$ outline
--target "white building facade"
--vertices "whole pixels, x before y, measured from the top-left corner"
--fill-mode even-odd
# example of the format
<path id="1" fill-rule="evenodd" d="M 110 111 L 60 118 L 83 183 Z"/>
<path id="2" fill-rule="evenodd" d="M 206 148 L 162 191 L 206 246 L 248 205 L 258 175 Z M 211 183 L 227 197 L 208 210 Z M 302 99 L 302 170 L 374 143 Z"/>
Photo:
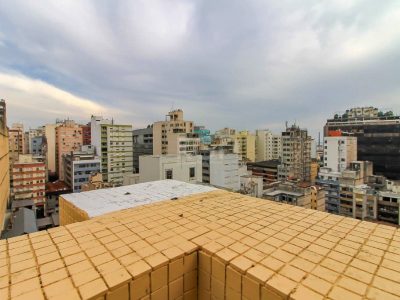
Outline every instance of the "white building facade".
<path id="1" fill-rule="evenodd" d="M 357 160 L 357 138 L 352 136 L 336 136 L 334 137 L 325 137 L 324 142 L 324 167 L 330 168 L 334 172 L 341 172 L 345 170 L 349 166 L 350 162 Z"/>
<path id="2" fill-rule="evenodd" d="M 182 154 L 180 155 L 153 155 L 141 156 L 139 157 L 140 179 L 140 183 L 159 180 L 170 179 L 191 183 L 198 183 L 202 182 L 202 155 L 192 155 Z"/>
<path id="3" fill-rule="evenodd" d="M 279 134 L 275 134 L 268 130 L 256 130 L 256 161 L 277 160 L 282 157 L 282 136 Z"/>

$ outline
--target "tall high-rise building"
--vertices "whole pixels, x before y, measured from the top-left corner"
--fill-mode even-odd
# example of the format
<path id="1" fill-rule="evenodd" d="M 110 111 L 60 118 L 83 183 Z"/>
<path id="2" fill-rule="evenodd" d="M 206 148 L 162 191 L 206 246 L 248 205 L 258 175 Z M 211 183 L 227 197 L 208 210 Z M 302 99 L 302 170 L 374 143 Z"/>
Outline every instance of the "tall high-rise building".
<path id="1" fill-rule="evenodd" d="M 115 124 L 113 120 L 103 119 L 102 117 L 92 116 L 91 121 L 91 137 L 92 143 L 95 147 L 96 153 L 101 159 L 101 170 L 104 181 L 116 185 L 122 185 L 123 181 L 123 175 L 126 173 L 133 173 L 133 148 L 132 125 L 122 124 Z"/>
<path id="2" fill-rule="evenodd" d="M 399 153 L 400 145 L 400 116 L 396 115 L 389 111 L 384 113 L 373 107 L 362 107 L 360 108 L 353 108 L 348 110 L 342 115 L 336 114 L 333 119 L 328 119 L 324 129 L 325 136 L 328 136 L 331 131 L 339 131 L 351 133 L 357 138 L 357 152 L 358 160 L 363 161 L 369 161 L 373 162 L 374 168 L 374 172 L 379 175 L 383 175 L 389 179 L 400 180 L 400 157 Z"/>
<path id="3" fill-rule="evenodd" d="M 256 161 L 278 160 L 281 159 L 282 153 L 282 136 L 277 134 L 272 133 L 270 130 L 256 130 Z"/>
<path id="4" fill-rule="evenodd" d="M 311 143 L 312 139 L 308 134 L 306 129 L 301 129 L 295 125 L 290 126 L 292 127 L 287 127 L 285 132 L 282 132 L 282 163 L 279 169 L 279 179 L 285 179 L 296 180 L 302 182 L 311 182 Z"/>
<path id="5" fill-rule="evenodd" d="M 6 102 L 2 99 L 0 102 L 0 231 L 4 230 L 5 214 L 6 210 L 9 199 L 10 189 L 10 185 L 9 148 L 9 139 L 7 127 L 6 108 Z"/>
<path id="6" fill-rule="evenodd" d="M 55 176 L 57 171 L 56 164 L 56 129 L 59 124 L 46 124 L 44 127 L 44 153 L 46 161 L 46 166 L 48 171 L 48 175 L 53 177 Z"/>
<path id="7" fill-rule="evenodd" d="M 193 150 L 195 147 L 199 148 L 200 140 L 193 132 L 194 127 L 192 121 L 185 121 L 183 117 L 183 112 L 180 108 L 169 112 L 166 116 L 165 121 L 158 121 L 153 124 L 153 155 L 172 154 L 185 154 L 189 152 L 198 151 L 198 149 Z"/>
<path id="8" fill-rule="evenodd" d="M 81 127 L 72 120 L 65 120 L 63 123 L 56 127 L 55 132 L 55 139 L 56 143 L 55 148 L 56 170 L 60 180 L 64 180 L 64 174 L 62 156 L 71 152 L 79 150 L 81 147 L 83 142 L 82 131 Z"/>
<path id="9" fill-rule="evenodd" d="M 147 128 L 133 130 L 132 134 L 133 136 L 133 165 L 134 171 L 135 173 L 139 173 L 139 157 L 143 155 L 152 155 L 153 153 L 153 130 L 152 126 L 148 126 Z"/>
<path id="10" fill-rule="evenodd" d="M 254 162 L 255 160 L 255 136 L 254 134 L 249 132 L 250 131 L 239 131 L 241 132 L 237 132 L 234 136 L 234 143 L 233 152 L 239 154 L 241 160 L 243 161 L 247 161 Z"/>

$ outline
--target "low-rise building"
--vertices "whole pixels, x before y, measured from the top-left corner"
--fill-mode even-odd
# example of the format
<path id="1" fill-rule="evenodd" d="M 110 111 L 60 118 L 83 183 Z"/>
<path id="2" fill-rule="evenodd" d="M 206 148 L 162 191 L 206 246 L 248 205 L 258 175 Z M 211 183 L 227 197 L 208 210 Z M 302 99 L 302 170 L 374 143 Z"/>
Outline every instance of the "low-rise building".
<path id="1" fill-rule="evenodd" d="M 139 157 L 140 179 L 140 183 L 168 179 L 172 179 L 190 183 L 198 183 L 202 182 L 202 155 L 194 155 L 182 154 L 180 155 L 151 155 Z"/>
<path id="2" fill-rule="evenodd" d="M 311 186 L 303 187 L 299 186 L 295 183 L 286 181 L 287 182 L 281 182 L 266 190 L 264 189 L 263 198 L 270 200 L 302 207 L 307 208 L 311 208 Z"/>
<path id="3" fill-rule="evenodd" d="M 339 202 L 340 192 L 340 184 L 339 179 L 341 176 L 341 172 L 335 172 L 330 168 L 325 167 L 321 167 L 318 174 L 318 178 L 316 180 L 316 184 L 324 188 L 325 194 L 325 211 L 335 214 L 339 214 L 340 200 Z"/>
<path id="4" fill-rule="evenodd" d="M 96 156 L 94 150 L 92 146 L 82 146 L 81 151 L 70 152 L 69 154 L 63 154 L 64 172 L 64 179 L 66 183 L 70 186 L 73 192 L 82 192 L 82 184 L 89 183 L 89 178 L 92 174 L 100 172 L 101 168 L 101 162 L 100 158 Z"/>
<path id="5" fill-rule="evenodd" d="M 251 162 L 247 163 L 247 170 L 251 171 L 252 175 L 259 176 L 263 177 L 263 182 L 264 188 L 267 188 L 270 184 L 278 181 L 278 166 L 280 165 L 280 161 L 278 160 L 266 160 L 268 161 Z"/>
<path id="6" fill-rule="evenodd" d="M 310 187 L 311 191 L 311 207 L 309 208 L 320 211 L 325 211 L 325 192 L 324 188 L 317 185 L 313 185 Z"/>
<path id="7" fill-rule="evenodd" d="M 90 191 L 95 190 L 108 188 L 113 187 L 112 183 L 106 182 L 103 181 L 103 178 L 102 173 L 95 173 L 89 176 L 89 181 L 86 183 L 82 184 L 81 188 L 82 192 Z"/>

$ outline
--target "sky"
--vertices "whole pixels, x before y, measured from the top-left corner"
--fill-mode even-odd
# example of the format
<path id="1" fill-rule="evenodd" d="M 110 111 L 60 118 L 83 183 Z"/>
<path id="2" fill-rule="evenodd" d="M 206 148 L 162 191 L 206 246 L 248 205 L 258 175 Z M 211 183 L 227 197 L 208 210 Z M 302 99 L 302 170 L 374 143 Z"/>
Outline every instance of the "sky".
<path id="1" fill-rule="evenodd" d="M 113 118 L 118 123 L 128 123 L 138 129 L 163 118 L 171 108 L 183 108 L 186 119 L 215 130 L 225 127 L 250 130 L 265 128 L 278 132 L 284 129 L 285 121 L 307 128 L 314 137 L 321 131 L 326 119 L 351 107 L 362 106 L 374 106 L 400 114 L 400 0 L 333 0 L 327 1 L 287 0 L 153 0 L 35 1 L 1 0 L 0 5 L 0 97 L 7 100 L 8 123 L 23 122 L 27 128 L 54 122 L 56 118 L 69 118 L 81 122 L 88 122 L 92 114 Z"/>

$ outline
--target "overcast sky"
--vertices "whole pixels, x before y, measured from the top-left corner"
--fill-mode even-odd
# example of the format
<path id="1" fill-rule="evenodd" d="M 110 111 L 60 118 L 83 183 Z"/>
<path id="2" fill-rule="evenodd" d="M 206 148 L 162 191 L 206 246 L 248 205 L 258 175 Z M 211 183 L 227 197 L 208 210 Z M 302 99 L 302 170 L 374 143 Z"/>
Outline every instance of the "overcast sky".
<path id="1" fill-rule="evenodd" d="M 9 123 L 21 121 L 28 127 L 53 122 L 57 118 L 70 118 L 79 121 L 88 121 L 92 113 L 114 118 L 118 122 L 127 122 L 138 128 L 161 119 L 171 107 L 184 109 L 186 119 L 215 130 L 224 127 L 243 129 L 270 128 L 276 131 L 283 129 L 286 120 L 308 128 L 313 135 L 322 130 L 325 119 L 352 106 L 371 105 L 400 112 L 400 0 L 354 0 L 318 1 L 304 0 L 248 1 L 238 0 L 181 1 L 175 0 L 112 1 L 32 1 L 2 0 L 0 4 L 0 98 L 7 99 Z"/>

